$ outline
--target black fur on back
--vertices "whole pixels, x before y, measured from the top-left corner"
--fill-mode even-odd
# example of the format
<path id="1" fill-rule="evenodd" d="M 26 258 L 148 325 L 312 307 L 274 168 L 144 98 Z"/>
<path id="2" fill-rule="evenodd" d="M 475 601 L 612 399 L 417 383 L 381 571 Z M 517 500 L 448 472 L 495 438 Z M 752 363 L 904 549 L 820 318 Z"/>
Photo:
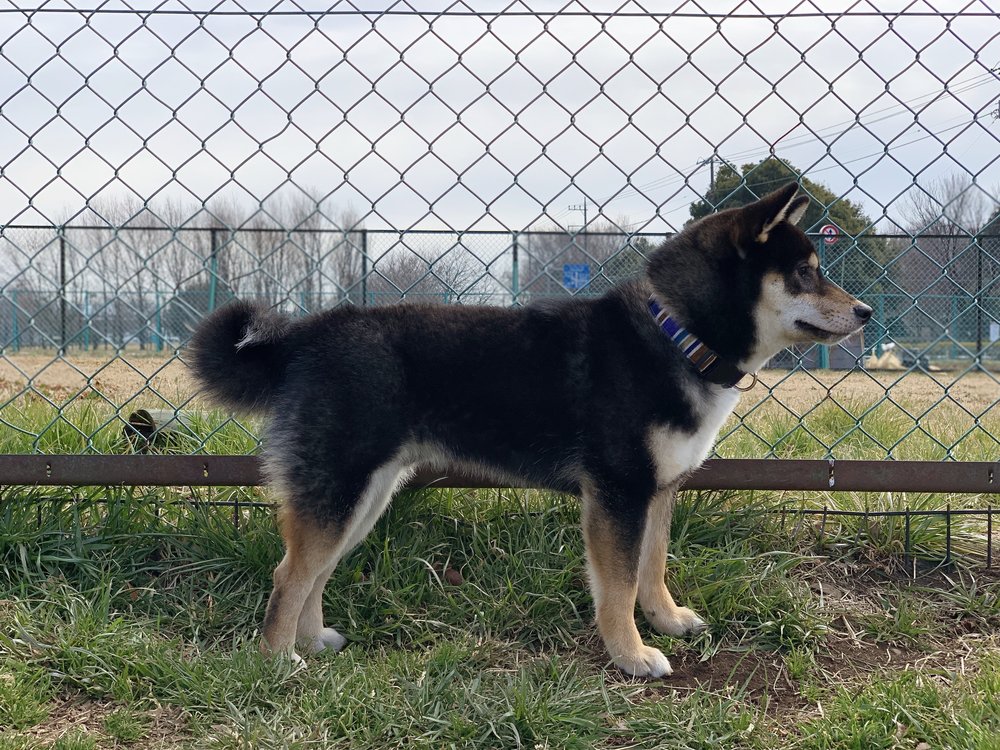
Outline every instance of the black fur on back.
<path id="1" fill-rule="evenodd" d="M 212 399 L 234 410 L 245 412 L 267 409 L 284 378 L 287 364 L 287 334 L 292 325 L 292 318 L 261 305 L 246 301 L 235 301 L 215 311 L 202 321 L 189 344 L 190 364 L 197 380 Z"/>

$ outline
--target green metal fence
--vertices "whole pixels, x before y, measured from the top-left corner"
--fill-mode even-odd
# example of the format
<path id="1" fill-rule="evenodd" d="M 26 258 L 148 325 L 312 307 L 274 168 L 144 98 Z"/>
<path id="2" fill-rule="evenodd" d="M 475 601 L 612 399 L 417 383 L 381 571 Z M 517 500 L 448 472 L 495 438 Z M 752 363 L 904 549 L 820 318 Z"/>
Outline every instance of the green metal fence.
<path id="1" fill-rule="evenodd" d="M 862 340 L 781 353 L 722 433 L 716 452 L 723 457 L 995 460 L 1000 443 L 1000 181 L 998 108 L 1000 49 L 993 8 L 976 2 L 957 12 L 911 7 L 889 12 L 851 6 L 836 12 L 790 4 L 785 8 L 616 5 L 596 0 L 551 9 L 541 4 L 409 5 L 374 11 L 337 1 L 332 7 L 162 6 L 152 9 L 0 6 L 0 449 L 0 453 L 253 451 L 258 425 L 205 410 L 187 377 L 182 348 L 197 320 L 232 297 L 261 298 L 297 314 L 342 304 L 379 305 L 418 300 L 450 304 L 522 305 L 541 298 L 598 294 L 640 269 L 644 255 L 693 217 L 746 201 L 794 177 L 814 199 L 804 221 L 829 276 L 876 309 Z M 183 438 L 155 446 L 132 441 L 128 420 L 139 410 L 190 414 Z"/>

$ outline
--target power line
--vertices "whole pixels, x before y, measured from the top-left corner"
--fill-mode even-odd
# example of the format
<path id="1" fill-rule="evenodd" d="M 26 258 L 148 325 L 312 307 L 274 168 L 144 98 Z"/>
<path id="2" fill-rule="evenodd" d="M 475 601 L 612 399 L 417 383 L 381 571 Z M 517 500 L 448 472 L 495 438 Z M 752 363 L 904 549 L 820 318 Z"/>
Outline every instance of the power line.
<path id="1" fill-rule="evenodd" d="M 834 140 L 860 125 L 869 125 L 912 111 L 909 105 L 916 105 L 922 100 L 931 98 L 925 107 L 945 95 L 963 93 L 997 80 L 997 73 L 989 71 L 956 83 L 954 87 L 945 86 L 939 90 L 928 91 L 906 100 L 872 111 L 870 115 L 881 115 L 890 111 L 892 113 L 862 121 L 858 118 L 843 121 L 826 126 L 814 132 L 806 133 L 779 141 L 767 148 L 755 148 L 729 153 L 729 161 L 735 161 L 765 157 L 772 154 L 775 147 L 780 145 L 783 150 L 799 147 L 814 142 L 824 140 L 831 135 Z M 662 177 L 641 185 L 628 188 L 597 203 L 602 209 L 607 203 L 637 196 L 648 197 L 642 191 L 651 190 L 685 181 L 698 172 L 697 167 L 704 164 L 708 160 L 704 160 L 691 165 L 686 170 L 677 170 L 683 174 Z M 713 167 L 710 185 L 714 183 L 714 163 Z M 717 153 L 712 158 L 723 159 Z"/>

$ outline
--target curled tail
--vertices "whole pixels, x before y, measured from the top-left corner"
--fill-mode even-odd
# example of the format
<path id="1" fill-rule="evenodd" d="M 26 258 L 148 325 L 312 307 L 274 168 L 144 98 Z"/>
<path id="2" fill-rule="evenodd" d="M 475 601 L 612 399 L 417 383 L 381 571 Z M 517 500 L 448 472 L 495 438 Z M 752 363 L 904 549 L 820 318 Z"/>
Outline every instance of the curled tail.
<path id="1" fill-rule="evenodd" d="M 195 376 L 210 397 L 229 408 L 244 412 L 266 410 L 284 377 L 287 360 L 285 349 L 286 334 L 291 324 L 290 318 L 265 306 L 245 301 L 236 301 L 216 310 L 203 320 L 195 331 L 189 345 L 190 363 Z"/>

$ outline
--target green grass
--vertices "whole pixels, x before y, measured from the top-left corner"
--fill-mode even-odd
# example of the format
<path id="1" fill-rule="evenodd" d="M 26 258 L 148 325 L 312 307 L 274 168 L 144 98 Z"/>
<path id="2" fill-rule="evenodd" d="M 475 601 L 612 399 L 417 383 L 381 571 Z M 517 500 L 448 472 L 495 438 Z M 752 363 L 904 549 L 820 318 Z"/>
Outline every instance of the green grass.
<path id="1" fill-rule="evenodd" d="M 403 495 L 360 548 L 340 564 L 326 594 L 326 615 L 351 641 L 343 654 L 312 657 L 306 670 L 259 657 L 257 629 L 282 547 L 269 509 L 242 506 L 235 526 L 232 508 L 208 507 L 203 501 L 260 501 L 261 493 L 247 489 L 55 489 L 45 492 L 0 486 L 0 749 L 161 747 L 196 748 L 882 748 L 992 748 L 1000 746 L 1000 642 L 1000 580 L 981 568 L 986 544 L 982 520 L 953 518 L 951 565 L 943 565 L 946 525 L 942 516 L 912 517 L 909 550 L 923 576 L 912 583 L 901 572 L 905 518 L 796 516 L 797 509 L 940 511 L 958 501 L 942 494 L 686 492 L 674 513 L 669 581 L 676 599 L 705 616 L 711 627 L 693 640 L 658 636 L 637 616 L 644 639 L 668 653 L 677 673 L 664 681 L 631 680 L 610 667 L 594 626 L 575 500 L 542 492 L 440 491 Z M 995 460 L 1000 419 L 992 410 L 976 424 L 946 405 L 924 415 L 911 406 L 840 401 L 798 416 L 771 403 L 724 429 L 720 455 L 796 457 L 883 458 L 889 449 L 897 458 Z M 121 414 L 165 404 L 139 398 L 118 407 L 90 394 L 73 400 L 63 413 L 37 395 L 0 405 L 0 452 L 119 453 L 136 449 L 123 439 Z M 153 447 L 158 451 L 232 453 L 255 451 L 257 426 L 210 412 L 193 415 L 193 433 Z M 963 498 L 963 504 L 985 506 L 990 498 Z M 457 585 L 443 574 L 449 568 L 462 574 Z"/>
<path id="2" fill-rule="evenodd" d="M 70 503 L 64 495 L 4 489 L 0 508 L 0 750 L 25 747 L 406 748 L 752 748 L 887 747 L 898 720 L 908 726 L 905 748 L 924 738 L 934 747 L 992 747 L 1000 710 L 986 692 L 996 687 L 999 660 L 992 635 L 1000 621 L 1000 583 L 971 568 L 957 567 L 913 585 L 891 574 L 891 566 L 846 557 L 835 563 L 813 555 L 816 540 L 793 534 L 775 510 L 776 496 L 686 493 L 675 514 L 670 579 L 675 597 L 706 615 L 711 629 L 692 641 L 659 636 L 638 619 L 644 638 L 670 654 L 677 674 L 663 681 L 633 680 L 611 668 L 594 629 L 575 500 L 536 492 L 425 492 L 402 496 L 361 547 L 339 566 L 325 598 L 327 617 L 351 639 L 342 654 L 312 657 L 306 670 L 259 656 L 256 631 L 281 547 L 269 510 L 244 509 L 237 530 L 230 509 L 197 505 L 204 499 L 261 499 L 249 490 L 145 493 L 137 489 L 89 490 Z M 893 648 L 903 654 L 901 667 L 855 656 Z M 461 584 L 449 584 L 440 572 L 450 567 L 462 572 Z"/>
<path id="3" fill-rule="evenodd" d="M 93 390 L 69 399 L 46 396 L 43 391 L 19 396 L 5 401 L 0 395 L 0 453 L 29 453 L 68 454 L 91 453 L 111 454 L 130 453 L 140 449 L 163 453 L 189 453 L 200 451 L 220 455 L 253 453 L 258 447 L 259 420 L 234 418 L 218 410 L 209 411 L 189 410 L 182 404 L 180 409 L 191 418 L 190 430 L 173 431 L 167 440 L 158 439 L 152 446 L 131 442 L 124 435 L 128 417 L 138 409 L 173 410 L 169 402 L 147 395 L 138 395 L 123 404 L 114 404 Z"/>
<path id="4" fill-rule="evenodd" d="M 103 730 L 110 737 L 122 743 L 129 743 L 138 740 L 144 736 L 146 723 L 141 715 L 133 713 L 126 709 L 117 709 L 103 719 Z"/>
<path id="5" fill-rule="evenodd" d="M 913 671 L 872 681 L 859 691 L 837 687 L 826 704 L 825 716 L 808 719 L 801 726 L 799 740 L 793 747 L 823 750 L 838 748 L 854 748 L 858 750 L 891 749 L 916 746 L 922 742 L 933 748 L 973 748 L 980 750 L 997 747 L 1000 739 L 1000 657 L 992 652 L 978 661 L 974 674 L 956 674 L 947 670 Z"/>
<path id="6" fill-rule="evenodd" d="M 894 458 L 901 460 L 936 460 L 949 459 L 974 461 L 993 460 L 1000 449 L 1000 411 L 992 409 L 976 417 L 953 402 L 945 401 L 930 408 L 903 400 L 875 402 L 863 399 L 839 396 L 836 400 L 825 400 L 801 414 L 774 401 L 766 400 L 748 409 L 741 420 L 732 417 L 721 431 L 717 451 L 720 457 L 774 456 L 780 458 L 824 458 L 831 455 L 841 460 Z"/>
<path id="7" fill-rule="evenodd" d="M 932 406 L 900 399 L 877 401 L 843 395 L 824 400 L 800 414 L 782 404 L 780 388 L 776 399 L 762 396 L 759 403 L 747 396 L 741 418 L 732 417 L 723 428 L 717 450 L 720 457 L 771 456 L 782 458 L 822 458 L 832 455 L 840 459 L 878 459 L 888 457 L 913 460 L 993 460 L 1000 448 L 1000 409 L 974 415 L 942 393 L 942 402 Z M 120 453 L 135 450 L 121 435 L 127 417 L 138 408 L 173 410 L 172 403 L 149 391 L 138 394 L 118 405 L 91 388 L 75 394 L 49 393 L 38 385 L 36 391 L 0 400 L 0 453 Z M 234 419 L 218 410 L 205 411 L 178 393 L 174 401 L 191 418 L 191 434 L 173 434 L 169 440 L 156 441 L 154 451 L 186 453 L 202 449 L 211 454 L 251 453 L 257 448 L 258 420 Z"/>

